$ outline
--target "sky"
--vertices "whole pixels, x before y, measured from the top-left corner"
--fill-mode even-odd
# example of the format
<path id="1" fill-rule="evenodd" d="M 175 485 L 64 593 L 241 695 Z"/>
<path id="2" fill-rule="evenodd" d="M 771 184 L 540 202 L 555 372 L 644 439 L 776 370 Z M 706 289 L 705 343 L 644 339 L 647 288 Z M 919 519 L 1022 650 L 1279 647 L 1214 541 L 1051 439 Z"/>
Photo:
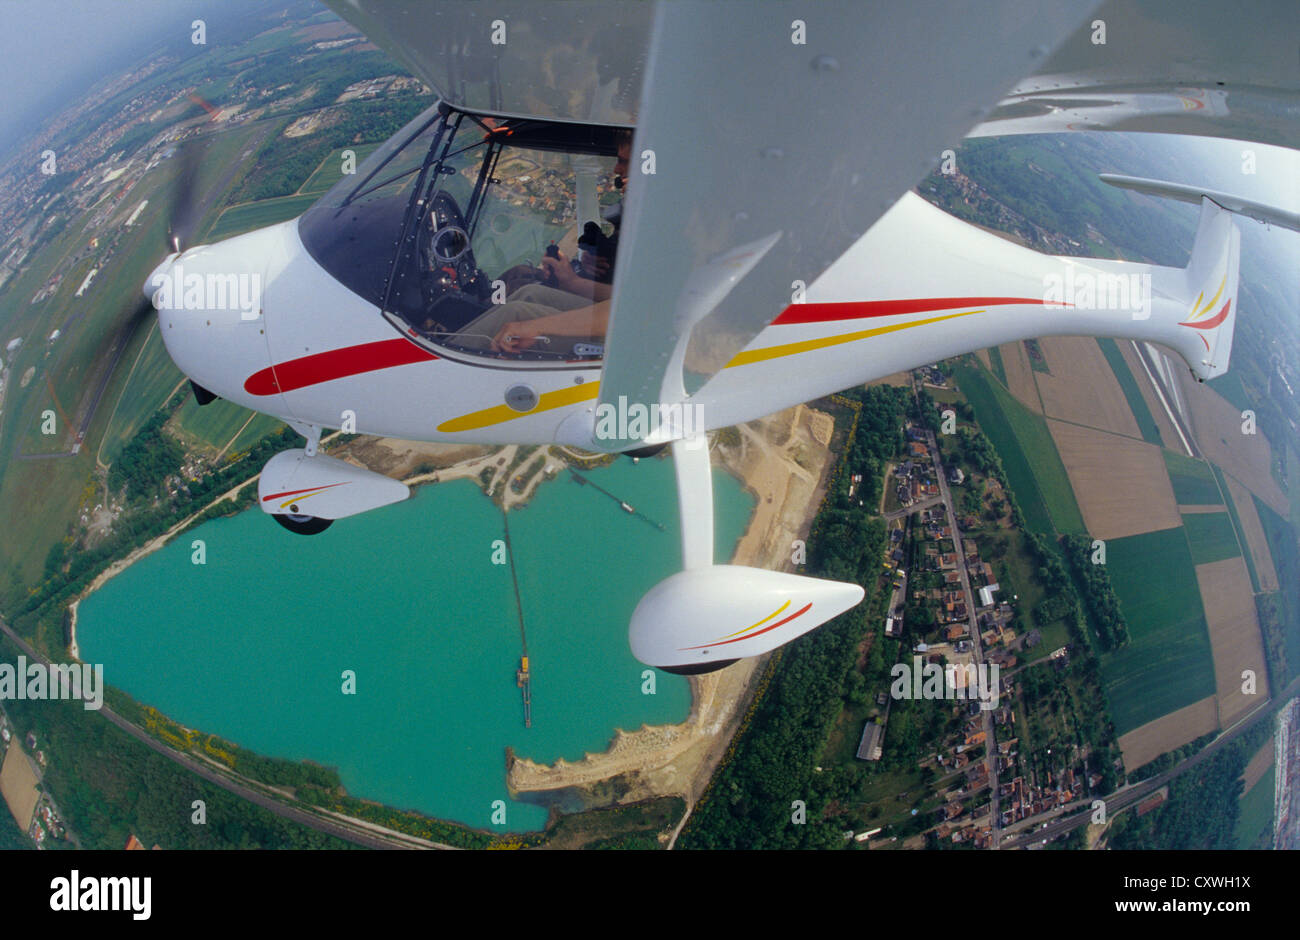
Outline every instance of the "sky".
<path id="1" fill-rule="evenodd" d="M 52 110 L 57 110 L 75 95 L 93 93 L 93 82 L 107 73 L 114 73 L 170 35 L 188 36 L 190 23 L 196 18 L 215 19 L 246 6 L 273 7 L 279 5 L 271 0 L 126 0 L 0 0 L 0 61 L 5 64 L 4 79 L 0 84 L 0 151 L 7 151 L 16 133 L 23 134 L 34 128 Z"/>

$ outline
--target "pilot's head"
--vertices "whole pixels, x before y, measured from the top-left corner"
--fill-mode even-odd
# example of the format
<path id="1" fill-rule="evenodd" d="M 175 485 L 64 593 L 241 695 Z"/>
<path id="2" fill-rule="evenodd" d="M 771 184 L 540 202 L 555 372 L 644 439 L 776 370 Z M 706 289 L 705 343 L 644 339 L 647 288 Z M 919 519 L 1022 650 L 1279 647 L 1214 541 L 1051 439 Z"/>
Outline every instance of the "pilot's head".
<path id="1" fill-rule="evenodd" d="M 632 131 L 619 131 L 617 138 L 617 159 L 613 171 L 615 188 L 625 189 L 627 184 L 632 142 Z"/>

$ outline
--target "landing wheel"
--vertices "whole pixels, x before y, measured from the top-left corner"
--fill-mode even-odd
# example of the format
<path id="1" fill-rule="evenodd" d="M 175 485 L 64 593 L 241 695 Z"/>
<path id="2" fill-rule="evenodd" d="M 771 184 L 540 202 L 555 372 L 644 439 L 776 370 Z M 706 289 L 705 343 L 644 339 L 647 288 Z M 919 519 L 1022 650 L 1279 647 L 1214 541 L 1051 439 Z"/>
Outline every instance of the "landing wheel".
<path id="1" fill-rule="evenodd" d="M 649 445 L 629 450 L 623 452 L 626 456 L 634 458 L 647 458 L 656 456 L 669 446 L 667 442 L 658 444 Z"/>
<path id="2" fill-rule="evenodd" d="M 738 659 L 728 659 L 719 661 L 681 666 L 662 666 L 657 668 L 673 674 L 685 676 L 702 675 L 720 670 L 735 663 Z"/>
<path id="3" fill-rule="evenodd" d="M 299 514 L 278 514 L 271 514 L 278 523 L 293 533 L 301 535 L 313 535 L 322 532 L 330 526 L 334 520 Z"/>

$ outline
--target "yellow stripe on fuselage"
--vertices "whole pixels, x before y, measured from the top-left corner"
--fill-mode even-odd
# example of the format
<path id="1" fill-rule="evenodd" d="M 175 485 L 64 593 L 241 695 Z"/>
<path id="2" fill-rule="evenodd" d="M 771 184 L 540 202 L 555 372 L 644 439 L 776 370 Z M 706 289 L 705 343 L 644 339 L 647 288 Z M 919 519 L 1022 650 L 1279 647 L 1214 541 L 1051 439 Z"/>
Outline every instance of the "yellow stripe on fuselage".
<path id="1" fill-rule="evenodd" d="M 515 419 L 597 398 L 600 382 L 594 381 L 544 393 L 539 396 L 538 404 L 530 411 L 520 412 L 504 404 L 463 415 L 444 422 L 437 427 L 438 432 L 453 433 L 474 430 Z"/>
<path id="2" fill-rule="evenodd" d="M 539 398 L 537 406 L 527 412 L 519 412 L 503 404 L 450 419 L 437 426 L 438 432 L 453 433 L 475 430 L 596 398 L 600 383 L 596 381 L 544 393 Z M 723 367 L 729 368 L 747 365 L 811 351 L 984 312 L 984 308 L 848 333 L 767 347 L 739 353 Z"/>
<path id="3" fill-rule="evenodd" d="M 728 368 L 746 365 L 810 351 L 912 328 L 936 323 L 955 318 L 985 312 L 980 309 L 890 325 L 857 332 L 801 341 L 742 352 L 737 355 L 724 367 Z"/>
<path id="4" fill-rule="evenodd" d="M 1212 310 L 1221 296 L 1226 285 L 1226 271 L 1224 277 L 1216 293 L 1203 310 L 1195 311 L 1189 319 L 1194 320 L 1199 319 Z"/>

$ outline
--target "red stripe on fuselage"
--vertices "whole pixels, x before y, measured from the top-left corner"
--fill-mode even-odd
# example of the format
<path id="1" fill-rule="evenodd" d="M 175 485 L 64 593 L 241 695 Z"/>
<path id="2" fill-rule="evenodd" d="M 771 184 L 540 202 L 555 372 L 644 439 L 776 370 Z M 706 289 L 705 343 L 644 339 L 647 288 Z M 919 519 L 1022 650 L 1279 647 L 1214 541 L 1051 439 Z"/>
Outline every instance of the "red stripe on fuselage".
<path id="1" fill-rule="evenodd" d="M 774 320 L 772 325 L 792 325 L 900 315 L 914 313 L 961 308 L 1019 304 L 1045 305 L 1043 298 L 993 297 L 950 297 L 946 298 L 922 298 L 876 301 L 820 303 L 803 303 L 790 305 Z"/>
<path id="2" fill-rule="evenodd" d="M 244 389 L 250 394 L 262 396 L 276 394 L 355 375 L 402 365 L 437 360 L 437 356 L 405 339 L 397 338 L 341 348 L 311 355 L 273 365 L 259 371 L 245 380 Z"/>
<path id="3" fill-rule="evenodd" d="M 350 376 L 407 364 L 436 360 L 436 355 L 407 340 L 398 338 L 353 346 L 311 355 L 270 366 L 250 376 L 244 384 L 245 392 L 264 397 Z M 771 325 L 792 325 L 890 316 L 967 307 L 1025 304 L 1042 305 L 1046 303 L 1042 298 L 994 297 L 950 297 L 875 301 L 795 304 L 788 307 L 773 321 Z"/>

